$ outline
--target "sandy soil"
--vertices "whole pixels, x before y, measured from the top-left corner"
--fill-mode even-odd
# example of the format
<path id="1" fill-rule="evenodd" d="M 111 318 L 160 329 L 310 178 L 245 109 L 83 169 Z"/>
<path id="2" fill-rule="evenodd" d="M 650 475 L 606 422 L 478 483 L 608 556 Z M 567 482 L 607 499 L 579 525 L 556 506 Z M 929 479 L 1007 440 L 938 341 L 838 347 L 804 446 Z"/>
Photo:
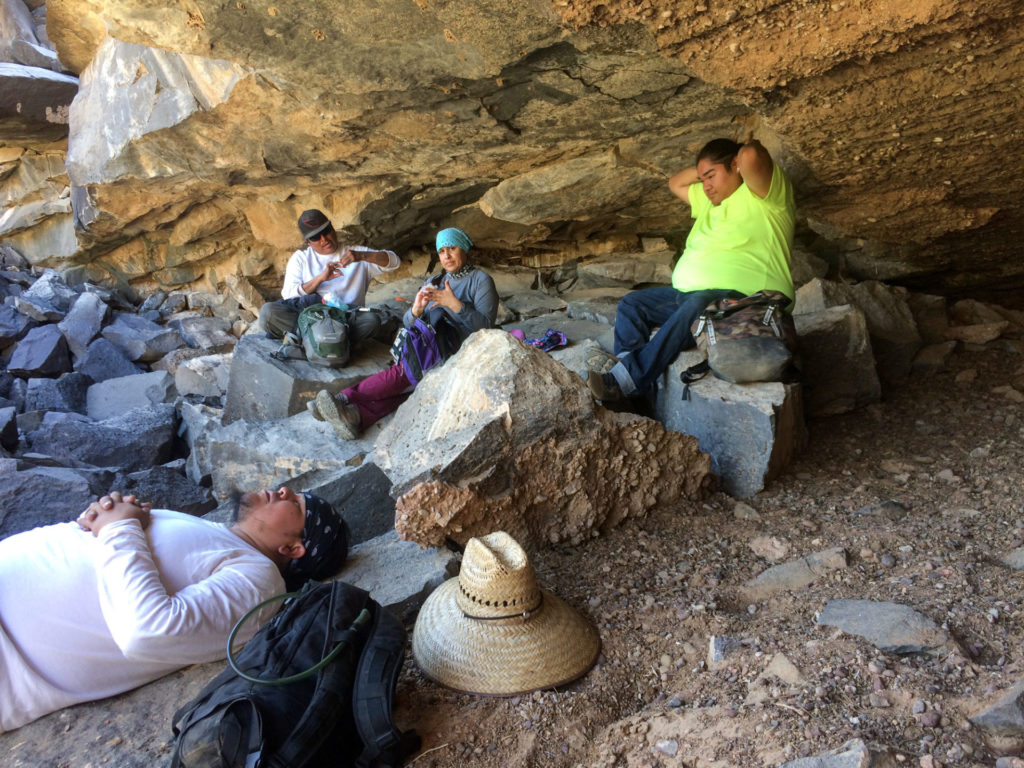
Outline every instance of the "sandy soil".
<path id="1" fill-rule="evenodd" d="M 587 615 L 598 625 L 604 647 L 597 666 L 583 679 L 565 689 L 512 698 L 488 699 L 453 693 L 429 681 L 408 661 L 400 683 L 399 723 L 419 729 L 425 744 L 413 766 L 772 766 L 832 749 L 855 737 L 892 749 L 899 762 L 913 766 L 995 765 L 995 757 L 968 717 L 1022 677 L 1024 575 L 1003 565 L 999 558 L 1024 541 L 1022 503 L 1024 343 L 1003 339 L 986 346 L 958 350 L 943 373 L 912 381 L 881 403 L 855 413 L 810 423 L 811 445 L 789 472 L 745 505 L 718 493 L 702 504 L 662 510 L 581 547 L 539 553 L 532 557 L 542 582 Z M 864 639 L 815 624 L 816 614 L 833 598 L 888 600 L 910 605 L 948 629 L 962 650 L 933 658 L 884 655 Z M 771 565 L 833 547 L 845 547 L 850 563 L 802 589 L 750 604 L 739 587 Z M 738 639 L 740 649 L 718 666 L 707 663 L 711 636 Z M 763 671 L 781 653 L 798 671 L 787 682 Z"/>

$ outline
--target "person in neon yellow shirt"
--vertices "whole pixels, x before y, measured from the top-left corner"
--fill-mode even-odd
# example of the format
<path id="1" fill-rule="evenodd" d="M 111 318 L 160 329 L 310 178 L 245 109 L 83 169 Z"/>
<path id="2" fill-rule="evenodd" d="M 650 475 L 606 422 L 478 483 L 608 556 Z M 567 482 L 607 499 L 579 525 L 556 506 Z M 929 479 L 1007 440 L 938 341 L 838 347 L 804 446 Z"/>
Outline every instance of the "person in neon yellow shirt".
<path id="1" fill-rule="evenodd" d="M 751 137 L 744 145 L 722 137 L 709 142 L 698 153 L 696 165 L 679 172 L 668 181 L 671 192 L 689 204 L 694 222 L 683 252 L 672 274 L 672 285 L 632 291 L 619 302 L 615 324 L 614 351 L 619 360 L 609 373 L 588 372 L 588 384 L 596 399 L 607 402 L 649 393 L 680 351 L 695 346 L 690 326 L 708 304 L 722 298 L 748 295 L 761 290 L 780 290 L 792 299 L 795 293 L 790 271 L 791 251 L 795 220 L 795 206 L 792 185 L 764 147 Z M 659 325 L 659 331 L 651 338 L 651 330 Z"/>

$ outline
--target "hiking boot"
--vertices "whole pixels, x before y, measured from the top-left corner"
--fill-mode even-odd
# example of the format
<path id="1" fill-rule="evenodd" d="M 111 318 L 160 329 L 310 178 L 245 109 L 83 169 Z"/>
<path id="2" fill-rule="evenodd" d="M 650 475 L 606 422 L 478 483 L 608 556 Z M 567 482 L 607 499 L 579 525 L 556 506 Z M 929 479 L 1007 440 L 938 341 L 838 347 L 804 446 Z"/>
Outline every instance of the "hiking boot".
<path id="1" fill-rule="evenodd" d="M 596 371 L 588 371 L 587 383 L 595 399 L 605 402 L 615 402 L 623 399 L 623 394 L 615 377 L 609 373 L 600 373 Z"/>
<path id="2" fill-rule="evenodd" d="M 358 438 L 361 430 L 361 420 L 357 406 L 346 403 L 339 403 L 329 391 L 320 389 L 314 401 L 315 410 L 314 415 L 319 412 L 320 416 L 331 425 L 342 439 L 353 440 Z"/>

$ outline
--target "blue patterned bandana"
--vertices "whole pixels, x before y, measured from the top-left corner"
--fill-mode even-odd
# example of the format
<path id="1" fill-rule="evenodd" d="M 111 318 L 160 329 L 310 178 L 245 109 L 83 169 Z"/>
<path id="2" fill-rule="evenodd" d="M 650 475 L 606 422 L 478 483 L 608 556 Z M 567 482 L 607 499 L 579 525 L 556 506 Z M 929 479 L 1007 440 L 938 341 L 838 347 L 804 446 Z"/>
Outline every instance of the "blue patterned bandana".
<path id="1" fill-rule="evenodd" d="M 339 571 L 347 558 L 349 537 L 349 528 L 341 516 L 325 499 L 304 492 L 306 515 L 303 542 L 306 551 L 303 557 L 291 561 L 284 574 L 288 591 L 297 591 L 309 579 L 322 580 L 332 577 Z"/>

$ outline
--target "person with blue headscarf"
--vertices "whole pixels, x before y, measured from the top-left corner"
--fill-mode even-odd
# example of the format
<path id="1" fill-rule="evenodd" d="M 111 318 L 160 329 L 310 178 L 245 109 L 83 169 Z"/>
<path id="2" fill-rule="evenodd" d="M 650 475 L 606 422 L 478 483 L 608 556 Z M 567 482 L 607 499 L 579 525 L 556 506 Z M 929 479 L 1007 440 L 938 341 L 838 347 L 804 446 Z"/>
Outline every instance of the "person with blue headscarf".
<path id="1" fill-rule="evenodd" d="M 493 326 L 497 314 L 498 297 L 493 278 L 469 261 L 469 252 L 473 244 L 466 232 L 456 228 L 445 228 L 437 234 L 435 243 L 442 271 L 429 279 L 417 293 L 412 305 L 403 318 L 404 327 L 411 328 L 418 319 L 435 327 L 446 324 L 457 332 L 459 344 L 474 331 Z M 335 396 L 326 390 L 321 390 L 310 404 L 310 409 L 317 418 L 328 421 L 342 439 L 353 439 L 381 418 L 395 411 L 408 396 L 414 387 L 400 363 L 365 379 Z"/>

